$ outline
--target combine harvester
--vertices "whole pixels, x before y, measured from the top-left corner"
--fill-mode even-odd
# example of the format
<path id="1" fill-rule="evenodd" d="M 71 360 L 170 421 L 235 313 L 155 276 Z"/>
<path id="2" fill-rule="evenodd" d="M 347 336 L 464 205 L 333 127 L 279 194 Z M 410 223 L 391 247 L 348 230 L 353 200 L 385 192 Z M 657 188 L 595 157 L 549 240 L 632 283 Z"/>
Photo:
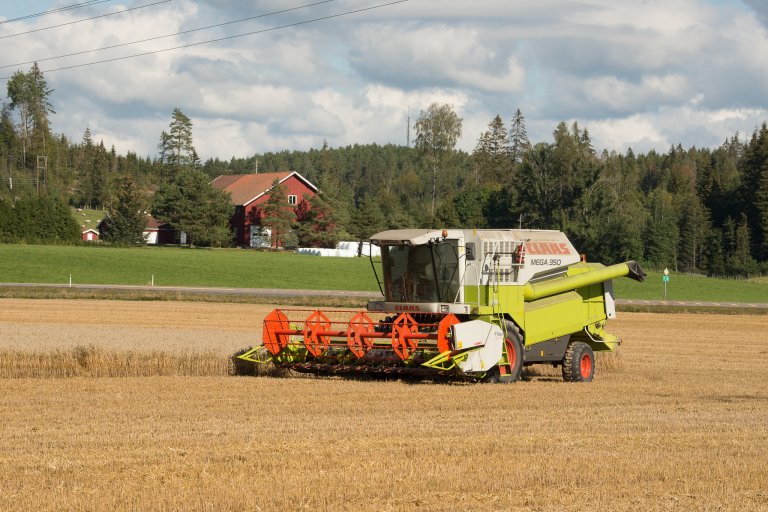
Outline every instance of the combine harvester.
<path id="1" fill-rule="evenodd" d="M 385 300 L 369 302 L 367 311 L 335 311 L 276 309 L 265 318 L 263 328 L 263 349 L 256 348 L 238 357 L 252 362 L 272 362 L 278 367 L 323 375 L 346 374 L 411 375 L 509 383 L 518 379 L 524 366 L 541 363 L 561 366 L 565 381 L 592 381 L 595 368 L 594 351 L 613 351 L 621 341 L 603 329 L 607 320 L 616 317 L 612 279 L 626 276 L 641 282 L 646 274 L 634 260 L 610 266 L 584 262 L 563 232 L 546 230 L 405 230 L 384 231 L 371 237 L 370 242 L 381 248 L 381 276 L 371 260 Z"/>

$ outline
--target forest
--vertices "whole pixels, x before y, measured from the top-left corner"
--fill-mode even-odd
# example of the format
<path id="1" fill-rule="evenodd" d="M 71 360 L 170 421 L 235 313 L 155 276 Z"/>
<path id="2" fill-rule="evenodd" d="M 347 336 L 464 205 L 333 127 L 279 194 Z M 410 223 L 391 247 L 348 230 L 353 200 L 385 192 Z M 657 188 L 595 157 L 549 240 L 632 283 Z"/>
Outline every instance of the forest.
<path id="1" fill-rule="evenodd" d="M 535 228 L 564 230 L 577 248 L 592 260 L 608 263 L 637 258 L 651 267 L 712 275 L 754 275 L 768 272 L 768 127 L 765 123 L 747 136 L 735 133 L 716 148 L 672 146 L 665 152 L 595 151 L 586 125 L 562 122 L 553 127 L 552 141 L 529 141 L 523 112 L 518 109 L 506 123 L 501 114 L 491 119 L 470 154 L 455 148 L 462 134 L 461 119 L 451 106 L 434 104 L 422 112 L 415 124 L 416 137 L 412 146 L 361 144 L 333 148 L 326 143 L 316 149 L 260 153 L 246 158 L 200 160 L 194 148 L 193 121 L 176 108 L 172 111 L 169 131 L 158 134 L 158 154 L 141 156 L 131 150 L 123 154 L 93 138 L 87 125 L 78 136 L 51 133 L 50 116 L 55 115 L 52 90 L 35 64 L 28 72 L 17 72 L 8 82 L 7 98 L 0 112 L 0 240 L 6 242 L 67 243 L 79 240 L 68 207 L 104 208 L 117 219 L 144 209 L 174 223 L 191 222 L 200 211 L 177 212 L 179 203 L 198 203 L 215 225 L 194 225 L 200 245 L 228 245 L 225 198 L 210 194 L 205 183 L 219 175 L 294 170 L 318 186 L 322 194 L 311 204 L 314 214 L 299 211 L 291 244 L 333 245 L 338 239 L 363 238 L 381 229 L 406 227 Z M 136 217 L 114 233 L 140 226 L 141 217 Z"/>

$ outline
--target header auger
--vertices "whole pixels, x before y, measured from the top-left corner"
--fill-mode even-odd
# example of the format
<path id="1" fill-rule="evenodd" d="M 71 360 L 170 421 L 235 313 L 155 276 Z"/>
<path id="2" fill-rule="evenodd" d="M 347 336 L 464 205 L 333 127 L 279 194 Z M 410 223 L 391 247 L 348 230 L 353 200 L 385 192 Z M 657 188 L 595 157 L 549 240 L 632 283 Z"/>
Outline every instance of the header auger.
<path id="1" fill-rule="evenodd" d="M 369 240 L 381 248 L 381 275 L 371 260 L 385 300 L 369 302 L 367 311 L 276 309 L 264 319 L 262 353 L 278 367 L 324 375 L 341 374 L 392 374 L 509 382 L 518 379 L 524 365 L 545 363 L 561 367 L 565 381 L 591 381 L 594 374 L 594 351 L 613 351 L 621 341 L 604 330 L 605 321 L 615 317 L 612 279 L 625 276 L 642 282 L 645 274 L 635 261 L 609 266 L 584 262 L 562 232 L 543 230 L 395 230 L 376 234 Z M 264 362 L 255 349 L 239 357 L 250 361 Z"/>

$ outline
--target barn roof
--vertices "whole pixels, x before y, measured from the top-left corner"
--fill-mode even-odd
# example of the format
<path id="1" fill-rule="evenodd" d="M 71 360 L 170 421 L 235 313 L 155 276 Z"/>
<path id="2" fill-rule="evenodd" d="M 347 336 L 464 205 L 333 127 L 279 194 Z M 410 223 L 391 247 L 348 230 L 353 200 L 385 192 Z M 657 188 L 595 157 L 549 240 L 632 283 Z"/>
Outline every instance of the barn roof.
<path id="1" fill-rule="evenodd" d="M 282 172 L 253 174 L 231 175 L 222 175 L 213 180 L 210 184 L 215 188 L 229 192 L 231 195 L 233 204 L 238 205 L 246 205 L 252 202 L 268 192 L 276 179 L 281 183 L 294 176 L 315 192 L 319 189 L 301 175 L 294 171 L 284 171 Z"/>

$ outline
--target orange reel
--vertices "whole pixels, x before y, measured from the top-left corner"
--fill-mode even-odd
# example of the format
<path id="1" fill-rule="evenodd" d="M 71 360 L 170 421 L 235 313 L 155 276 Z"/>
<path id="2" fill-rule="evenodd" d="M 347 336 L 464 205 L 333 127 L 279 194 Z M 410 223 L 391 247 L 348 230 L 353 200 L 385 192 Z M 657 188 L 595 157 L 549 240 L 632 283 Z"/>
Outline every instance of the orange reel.
<path id="1" fill-rule="evenodd" d="M 330 345 L 330 337 L 324 333 L 330 331 L 331 323 L 328 317 L 323 313 L 319 311 L 314 311 L 306 320 L 303 332 L 304 340 L 304 345 L 311 354 L 316 357 L 323 353 Z"/>
<path id="2" fill-rule="evenodd" d="M 356 357 L 361 358 L 370 350 L 373 345 L 373 341 L 368 335 L 375 332 L 375 327 L 374 323 L 365 312 L 358 312 L 350 321 L 348 326 L 347 343 L 350 350 Z"/>

